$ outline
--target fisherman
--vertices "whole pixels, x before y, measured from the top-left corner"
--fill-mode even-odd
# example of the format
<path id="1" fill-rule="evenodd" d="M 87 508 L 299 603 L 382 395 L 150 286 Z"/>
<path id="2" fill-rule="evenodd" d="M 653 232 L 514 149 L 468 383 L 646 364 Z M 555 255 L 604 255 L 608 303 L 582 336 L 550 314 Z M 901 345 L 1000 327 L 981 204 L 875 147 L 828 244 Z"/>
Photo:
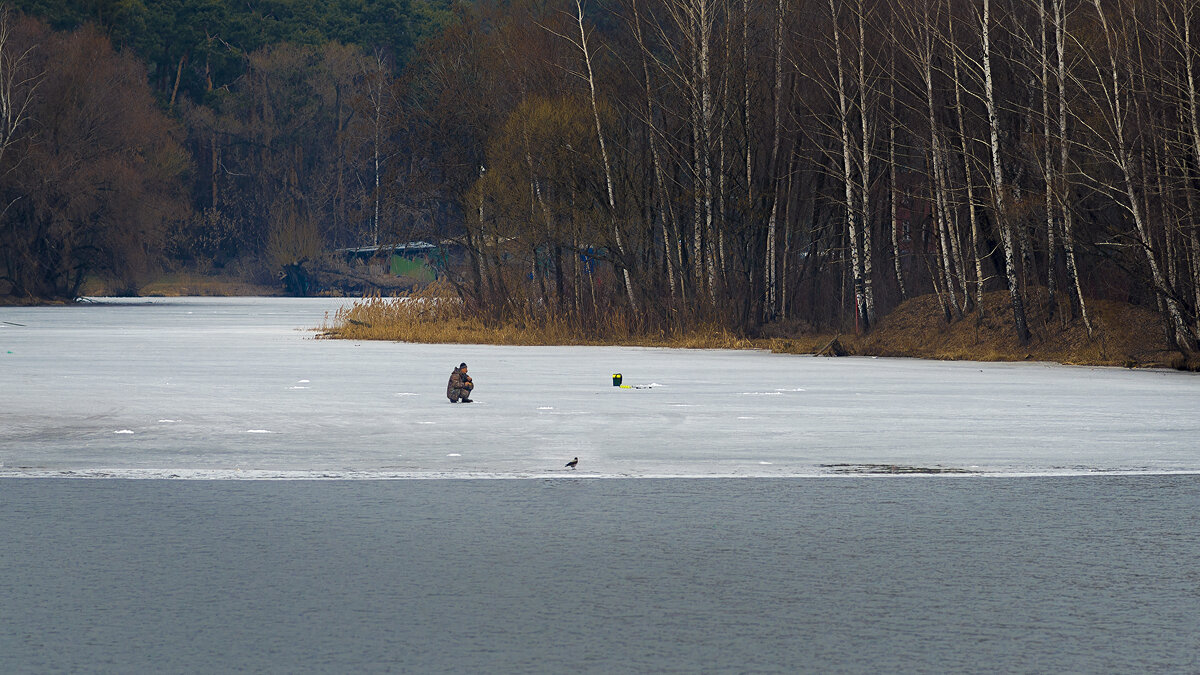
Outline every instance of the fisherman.
<path id="1" fill-rule="evenodd" d="M 458 367 L 453 370 L 450 376 L 447 388 L 447 397 L 452 404 L 460 401 L 464 403 L 469 403 L 474 402 L 469 397 L 474 386 L 472 378 L 467 374 L 468 368 L 466 363 L 461 363 Z"/>

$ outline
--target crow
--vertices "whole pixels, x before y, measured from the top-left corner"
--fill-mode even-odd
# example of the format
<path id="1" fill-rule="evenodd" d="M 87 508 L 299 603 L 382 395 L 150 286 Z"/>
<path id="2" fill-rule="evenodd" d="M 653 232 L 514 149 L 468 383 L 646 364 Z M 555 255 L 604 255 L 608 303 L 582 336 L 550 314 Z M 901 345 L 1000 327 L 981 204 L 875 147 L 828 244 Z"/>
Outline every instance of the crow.
<path id="1" fill-rule="evenodd" d="M 578 463 L 578 457 L 575 457 L 574 459 L 568 462 L 565 466 L 572 469 L 575 469 Z"/>

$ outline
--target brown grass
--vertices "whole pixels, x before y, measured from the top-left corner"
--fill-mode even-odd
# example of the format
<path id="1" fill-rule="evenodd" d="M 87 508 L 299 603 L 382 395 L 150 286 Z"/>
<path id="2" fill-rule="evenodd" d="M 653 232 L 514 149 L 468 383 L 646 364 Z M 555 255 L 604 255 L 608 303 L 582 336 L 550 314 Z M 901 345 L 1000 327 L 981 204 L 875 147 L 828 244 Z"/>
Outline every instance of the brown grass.
<path id="1" fill-rule="evenodd" d="M 189 273 L 173 273 L 158 278 L 141 286 L 136 290 L 139 296 L 156 297 L 209 296 L 213 297 L 236 296 L 278 296 L 283 294 L 281 287 L 258 284 L 232 276 L 212 275 Z M 114 296 L 127 292 L 118 281 L 100 278 L 87 279 L 80 293 L 85 296 Z"/>
<path id="2" fill-rule="evenodd" d="M 530 305 L 511 310 L 507 319 L 497 320 L 470 311 L 444 286 L 433 284 L 409 296 L 397 298 L 369 298 L 337 311 L 331 323 L 322 327 L 322 336 L 331 338 L 436 343 L 524 345 L 610 345 L 742 349 L 760 346 L 753 341 L 739 336 L 722 327 L 711 325 L 700 326 L 684 332 L 638 333 L 622 315 L 612 316 L 600 331 L 583 331 L 566 319 Z"/>
<path id="3" fill-rule="evenodd" d="M 1011 361 L 1035 360 L 1084 365 L 1134 366 L 1170 366 L 1179 355 L 1168 348 L 1157 313 L 1142 307 L 1106 300 L 1093 300 L 1087 306 L 1093 330 L 1090 337 L 1081 319 L 1072 319 L 1069 305 L 1064 301 L 1058 302 L 1053 315 L 1044 289 L 1034 289 L 1029 293 L 1027 316 L 1032 338 L 1028 345 L 1019 345 L 1013 329 L 1012 306 L 1006 290 L 985 295 L 982 311 L 977 310 L 951 323 L 945 323 L 935 295 L 919 297 L 905 302 L 881 321 L 876 331 L 852 342 L 856 353 L 886 356 L 906 356 L 950 360 Z"/>
<path id="4" fill-rule="evenodd" d="M 322 330 L 322 336 L 330 338 L 436 343 L 527 345 L 619 345 L 680 348 L 763 349 L 781 353 L 810 354 L 836 347 L 848 354 L 956 360 L 1003 361 L 1047 361 L 1069 364 L 1137 367 L 1185 367 L 1177 353 L 1167 348 L 1156 312 L 1114 301 L 1093 301 L 1087 306 L 1094 330 L 1090 338 L 1081 320 L 1070 318 L 1070 306 L 1061 302 L 1052 317 L 1044 290 L 1033 289 L 1027 310 L 1033 339 L 1025 347 L 1017 343 L 1012 326 L 1012 311 L 1006 291 L 987 294 L 983 308 L 950 323 L 945 322 L 935 295 L 910 299 L 886 316 L 871 334 L 863 336 L 817 333 L 753 339 L 740 336 L 718 325 L 700 325 L 682 331 L 639 333 L 618 317 L 599 331 L 584 332 L 563 319 L 530 306 L 510 313 L 512 318 L 496 321 L 471 312 L 445 287 L 434 285 L 410 297 L 366 299 L 338 312 Z"/>

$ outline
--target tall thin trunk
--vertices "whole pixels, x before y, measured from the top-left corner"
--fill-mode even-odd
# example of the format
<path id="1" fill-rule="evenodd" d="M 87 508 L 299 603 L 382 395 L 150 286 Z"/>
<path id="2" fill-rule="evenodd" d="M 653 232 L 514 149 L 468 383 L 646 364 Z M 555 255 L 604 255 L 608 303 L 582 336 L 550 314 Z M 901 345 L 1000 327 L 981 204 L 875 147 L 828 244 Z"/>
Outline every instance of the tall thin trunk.
<path id="1" fill-rule="evenodd" d="M 699 74 L 702 132 L 702 153 L 704 176 L 704 197 L 706 250 L 705 263 L 706 279 L 711 301 L 715 302 L 715 259 L 716 251 L 714 231 L 714 206 L 712 157 L 713 151 L 713 106 L 711 84 L 711 48 L 710 43 L 712 36 L 713 9 L 709 0 L 695 0 L 698 11 L 699 43 Z"/>
<path id="2" fill-rule="evenodd" d="M 1125 117 L 1127 112 L 1124 100 L 1126 93 L 1120 83 L 1119 70 L 1110 28 L 1099 0 L 1092 0 L 1107 41 L 1110 73 L 1104 77 L 1111 76 L 1111 88 L 1106 91 L 1110 107 L 1108 111 L 1116 138 L 1116 162 L 1122 174 L 1123 185 L 1140 243 L 1145 254 L 1155 288 L 1163 304 L 1171 330 L 1170 336 L 1176 347 L 1189 353 L 1194 347 L 1190 331 L 1184 322 L 1177 303 L 1167 284 L 1157 259 L 1144 213 L 1134 185 L 1134 170 L 1125 133 Z"/>
<path id="3" fill-rule="evenodd" d="M 35 93 L 43 75 L 26 71 L 35 48 L 31 46 L 18 53 L 12 42 L 13 19 L 8 4 L 0 5 L 0 162 L 4 157 L 7 149 L 17 142 L 18 135 L 31 121 L 30 110 L 35 98 Z"/>
<path id="4" fill-rule="evenodd" d="M 692 184 L 693 202 L 692 225 L 692 275 L 697 289 L 703 289 L 704 284 L 703 265 L 703 225 L 704 203 L 702 154 L 701 109 L 699 90 L 699 59 L 698 48 L 692 50 L 690 65 L 691 96 L 690 105 L 692 152 Z M 693 36 L 696 28 L 692 25 Z M 696 22 L 693 16 L 692 23 Z"/>
<path id="5" fill-rule="evenodd" d="M 187 57 L 185 53 L 180 59 L 177 66 L 177 71 L 168 105 L 168 109 L 173 109 L 177 97 L 177 93 L 179 88 L 182 74 L 182 70 Z"/>
<path id="6" fill-rule="evenodd" d="M 947 167 L 948 159 L 944 157 L 937 159 L 942 153 L 941 135 L 935 132 L 933 152 L 935 159 L 933 163 L 935 174 L 932 178 L 937 188 L 937 206 L 939 214 L 937 220 L 941 269 L 944 278 L 945 292 L 950 297 L 948 301 L 956 318 L 961 318 L 965 299 L 960 303 L 955 282 L 956 276 L 955 268 L 953 215 L 950 203 L 950 190 Z"/>
<path id="7" fill-rule="evenodd" d="M 889 99 L 890 113 L 888 155 L 889 169 L 889 189 L 890 227 L 891 242 L 894 262 L 894 269 L 900 297 L 903 301 L 907 297 L 904 280 L 901 255 L 898 238 L 899 221 L 898 216 L 898 204 L 899 192 L 897 182 L 896 143 L 896 133 L 897 123 L 895 82 L 896 82 L 895 62 L 896 58 L 893 52 L 891 60 L 889 84 Z"/>
<path id="8" fill-rule="evenodd" d="M 939 239 L 940 264 L 939 269 L 945 283 L 947 291 L 953 294 L 953 287 L 949 268 L 948 249 L 945 233 L 949 218 L 943 168 L 943 154 L 937 122 L 933 67 L 933 36 L 936 29 L 934 16 L 930 14 L 928 0 L 923 5 L 923 24 L 920 31 L 918 53 L 925 92 L 926 109 L 929 128 L 929 181 L 933 194 L 933 219 Z M 943 307 L 947 321 L 951 320 L 950 306 L 957 308 L 957 300 L 947 305 L 940 289 L 937 296 Z M 936 275 L 933 274 L 936 288 Z"/>
<path id="9" fill-rule="evenodd" d="M 787 185 L 784 190 L 785 200 L 785 207 L 782 221 L 784 233 L 784 246 L 781 258 L 784 262 L 782 272 L 779 279 L 779 316 L 784 319 L 788 318 L 789 307 L 788 302 L 788 263 L 791 259 L 791 246 L 792 240 L 787 223 L 792 222 L 791 210 L 794 180 L 796 174 L 795 165 L 797 154 L 793 149 L 789 154 L 787 177 Z"/>
<path id="10" fill-rule="evenodd" d="M 576 0 L 577 16 L 580 39 L 578 45 L 583 54 L 596 133 L 604 169 L 608 204 L 611 220 L 611 228 L 618 254 L 621 259 L 621 271 L 631 311 L 636 318 L 639 311 L 634 292 L 628 267 L 625 261 L 626 256 L 619 227 L 611 166 L 601 123 L 594 76 L 588 42 L 588 34 L 584 23 L 583 0 Z"/>
<path id="11" fill-rule="evenodd" d="M 218 206 L 219 189 L 218 188 L 220 158 L 217 132 L 214 130 L 211 137 L 211 164 L 210 168 L 211 190 L 211 208 L 215 211 Z"/>
<path id="12" fill-rule="evenodd" d="M 835 50 L 839 121 L 842 149 L 844 193 L 848 236 L 851 258 L 856 324 L 856 331 L 867 332 L 871 328 L 865 309 L 864 286 L 859 250 L 852 165 L 852 150 L 849 131 L 849 116 L 843 60 L 841 50 L 841 30 L 836 0 L 828 0 L 833 29 L 833 39 Z"/>
<path id="13" fill-rule="evenodd" d="M 1200 171 L 1200 105 L 1198 97 L 1195 68 L 1195 54 L 1192 42 L 1190 29 L 1192 12 L 1195 6 L 1193 0 L 1188 0 L 1184 6 L 1183 28 L 1184 43 L 1183 47 L 1188 101 L 1187 101 L 1191 146 L 1193 154 L 1193 171 Z M 1200 245 L 1199 224 L 1196 219 L 1196 215 L 1190 207 L 1193 197 L 1194 179 L 1189 179 L 1185 189 L 1189 197 L 1189 223 L 1192 259 L 1193 290 L 1195 298 L 1196 332 L 1200 335 Z"/>
<path id="14" fill-rule="evenodd" d="M 1090 339 L 1093 333 L 1081 287 L 1074 249 L 1073 214 L 1068 198 L 1069 190 L 1068 180 L 1069 172 L 1069 143 L 1067 121 L 1067 104 L 1066 97 L 1067 75 L 1065 62 L 1066 31 L 1064 5 L 1065 0 L 1053 0 L 1057 64 L 1056 75 L 1056 83 L 1058 90 L 1059 174 L 1058 186 L 1056 192 L 1061 211 L 1062 224 L 1063 246 L 1067 266 L 1068 278 L 1072 285 L 1081 317 Z"/>
<path id="15" fill-rule="evenodd" d="M 727 177 L 726 164 L 726 125 L 722 123 L 717 126 L 717 169 L 715 173 L 717 179 L 716 194 L 717 205 L 715 211 L 716 216 L 714 228 L 717 242 L 716 263 L 717 275 L 721 288 L 729 289 L 726 267 L 727 262 L 725 246 L 725 233 L 727 229 L 726 182 Z M 726 69 L 721 78 L 722 82 L 719 101 L 728 101 L 728 59 L 725 63 Z M 730 46 L 729 33 L 727 29 L 725 44 L 726 55 Z"/>
<path id="16" fill-rule="evenodd" d="M 665 264 L 672 299 L 676 298 L 678 290 L 676 279 L 676 273 L 672 258 L 671 228 L 669 225 L 671 213 L 667 203 L 666 187 L 658 143 L 658 131 L 655 117 L 646 45 L 644 41 L 637 0 L 631 0 L 635 33 L 641 55 L 644 91 L 646 100 L 646 123 L 649 129 L 648 142 L 654 173 L 653 179 L 654 191 L 663 243 Z"/>
<path id="17" fill-rule="evenodd" d="M 373 146 L 374 175 L 373 216 L 372 220 L 373 228 L 373 245 L 378 246 L 379 242 L 380 208 L 381 192 L 380 188 L 381 174 L 380 145 L 380 120 L 378 119 L 379 111 L 377 111 Z"/>
<path id="18" fill-rule="evenodd" d="M 972 253 L 975 283 L 973 303 L 979 312 L 979 320 L 983 319 L 983 288 L 982 257 L 979 252 L 980 242 L 979 227 L 974 186 L 974 173 L 971 160 L 971 153 L 965 127 L 965 113 L 962 97 L 962 81 L 960 75 L 960 65 L 958 48 L 951 44 L 953 74 L 955 94 L 955 110 L 962 158 L 970 234 L 970 249 Z M 968 272 L 963 270 L 964 279 Z"/>
<path id="19" fill-rule="evenodd" d="M 993 185 L 992 192 L 996 218 L 1000 226 L 1001 236 L 1005 257 L 1006 273 L 1013 310 L 1014 326 L 1018 341 L 1023 345 L 1028 344 L 1030 338 L 1021 291 L 1018 284 L 1012 227 L 1008 217 L 999 140 L 999 120 L 991 64 L 990 17 L 990 0 L 983 0 L 981 22 L 982 61 L 985 83 L 985 101 L 989 123 L 992 161 Z"/>
<path id="20" fill-rule="evenodd" d="M 778 158 L 781 139 L 781 121 L 782 77 L 783 64 L 782 51 L 784 8 L 784 0 L 779 0 L 777 6 L 774 39 L 774 95 L 772 148 L 769 167 L 769 175 L 772 186 L 772 204 L 767 227 L 765 263 L 764 268 L 766 295 L 764 299 L 764 318 L 769 321 L 775 318 L 778 306 L 777 291 L 778 278 L 776 245 L 777 237 L 778 204 L 780 197 L 778 168 Z"/>
<path id="21" fill-rule="evenodd" d="M 753 151 L 751 129 L 751 117 L 752 113 L 749 53 L 749 0 L 743 0 L 742 29 L 743 100 L 744 157 L 745 161 L 746 193 L 746 210 L 748 215 L 754 213 L 753 162 Z"/>
<path id="22" fill-rule="evenodd" d="M 1047 265 L 1048 317 L 1053 318 L 1057 308 L 1057 263 L 1056 226 L 1053 204 L 1053 186 L 1054 182 L 1052 160 L 1051 141 L 1050 90 L 1045 0 L 1034 0 L 1038 7 L 1040 84 L 1041 88 L 1042 116 L 1043 157 L 1042 161 L 1045 190 L 1044 197 L 1045 218 L 1047 231 Z"/>
<path id="23" fill-rule="evenodd" d="M 870 191 L 871 177 L 871 144 L 872 136 L 868 119 L 869 102 L 867 96 L 865 22 L 866 6 L 859 0 L 857 13 L 858 25 L 858 76 L 859 114 L 861 125 L 861 171 L 860 213 L 862 228 L 862 267 L 864 306 L 868 327 L 874 327 L 876 320 L 873 283 L 873 242 L 871 230 Z"/>

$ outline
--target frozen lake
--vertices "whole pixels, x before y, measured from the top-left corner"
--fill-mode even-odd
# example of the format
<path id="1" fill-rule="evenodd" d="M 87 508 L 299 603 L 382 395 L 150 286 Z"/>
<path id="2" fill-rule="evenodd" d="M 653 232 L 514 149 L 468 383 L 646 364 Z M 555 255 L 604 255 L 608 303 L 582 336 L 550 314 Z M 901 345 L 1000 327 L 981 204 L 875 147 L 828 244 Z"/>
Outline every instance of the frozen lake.
<path id="1" fill-rule="evenodd" d="M 1196 672 L 1200 665 L 1200 576 L 1200 466 L 1197 375 L 1172 372 L 858 358 L 827 359 L 753 352 L 419 345 L 318 340 L 313 331 L 342 299 L 195 299 L 99 301 L 74 307 L 0 308 L 0 672 L 499 672 L 814 672 Z M 462 360 L 469 363 L 478 403 L 451 405 L 443 395 L 450 369 Z M 954 476 L 842 475 L 881 467 L 959 470 Z M 612 388 L 615 371 L 634 389 Z M 579 471 L 562 466 L 578 455 Z"/>
<path id="2" fill-rule="evenodd" d="M 347 299 L 182 298 L 95 301 L 78 307 L 0 308 L 0 476 L 85 476 L 227 478 L 543 477 L 568 475 L 563 463 L 579 456 L 578 477 L 789 477 L 831 475 L 868 465 L 937 468 L 1001 475 L 1200 472 L 1200 376 L 1178 372 L 874 358 L 820 358 L 759 352 L 586 347 L 497 347 L 318 340 L 312 330 Z M 443 396 L 450 369 L 466 361 L 477 384 L 473 405 L 451 404 Z M 611 374 L 621 372 L 630 388 L 613 388 Z"/>

